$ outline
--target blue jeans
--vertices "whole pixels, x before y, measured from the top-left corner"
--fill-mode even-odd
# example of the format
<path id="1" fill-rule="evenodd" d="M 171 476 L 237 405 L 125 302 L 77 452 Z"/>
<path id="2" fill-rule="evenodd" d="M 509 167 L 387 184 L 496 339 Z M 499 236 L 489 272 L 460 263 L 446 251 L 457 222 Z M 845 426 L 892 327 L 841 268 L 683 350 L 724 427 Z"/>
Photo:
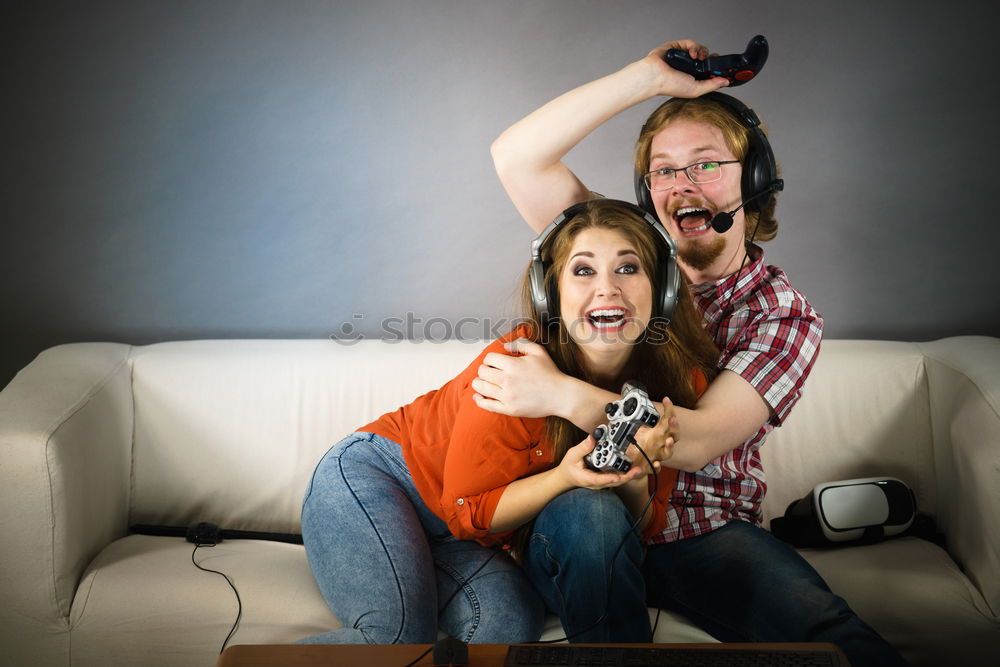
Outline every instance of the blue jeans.
<path id="1" fill-rule="evenodd" d="M 374 434 L 358 432 L 336 444 L 318 464 L 305 497 L 302 514 L 303 538 L 309 563 L 324 598 L 344 627 L 304 639 L 302 643 L 354 644 L 434 643 L 440 630 L 467 643 L 514 643 L 534 641 L 541 635 L 544 619 L 544 605 L 520 568 L 502 551 L 452 537 L 445 523 L 428 509 L 416 490 L 398 444 Z"/>
<path id="2" fill-rule="evenodd" d="M 536 518 L 532 534 L 525 551 L 523 566 L 532 582 L 541 594 L 550 610 L 559 615 L 564 631 L 571 641 L 582 643 L 645 643 L 651 641 L 651 631 L 645 600 L 645 583 L 642 570 L 643 550 L 639 536 L 629 531 L 633 518 L 618 497 L 610 490 L 595 491 L 577 488 L 562 494 L 551 501 Z M 625 536 L 621 551 L 614 555 Z"/>
<path id="3" fill-rule="evenodd" d="M 677 611 L 722 642 L 830 642 L 839 645 L 853 666 L 905 664 L 900 655 L 850 609 L 844 600 L 832 593 L 821 577 L 795 550 L 758 526 L 736 521 L 705 535 L 648 547 L 644 560 L 638 538 L 627 532 L 632 519 L 613 492 L 577 489 L 557 498 L 538 516 L 524 567 L 552 610 L 559 614 L 567 635 L 585 629 L 607 608 L 607 619 L 571 641 L 588 642 L 651 642 L 646 605 Z M 611 588 L 607 586 L 610 557 L 625 535 L 625 545 L 615 561 Z"/>

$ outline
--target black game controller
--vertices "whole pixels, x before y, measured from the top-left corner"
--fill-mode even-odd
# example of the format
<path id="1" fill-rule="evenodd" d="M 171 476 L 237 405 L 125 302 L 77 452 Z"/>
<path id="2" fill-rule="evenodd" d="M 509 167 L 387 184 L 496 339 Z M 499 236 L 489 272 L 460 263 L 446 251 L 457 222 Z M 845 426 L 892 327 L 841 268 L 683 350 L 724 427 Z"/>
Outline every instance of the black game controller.
<path id="1" fill-rule="evenodd" d="M 659 420 L 659 414 L 650 400 L 645 390 L 639 383 L 626 382 L 623 386 L 621 399 L 607 404 L 605 411 L 610 419 L 608 425 L 600 425 L 592 432 L 597 442 L 593 451 L 584 458 L 588 466 L 597 471 L 625 473 L 632 467 L 631 461 L 625 454 L 628 445 L 634 443 L 634 434 L 642 425 L 655 426 Z"/>
<path id="2" fill-rule="evenodd" d="M 716 76 L 728 78 L 730 87 L 738 86 L 754 78 L 762 69 L 767 59 L 769 52 L 768 42 L 763 35 L 757 35 L 750 40 L 744 53 L 709 57 L 704 60 L 694 60 L 685 49 L 669 49 L 666 53 L 664 59 L 671 67 L 689 74 L 700 81 Z"/>

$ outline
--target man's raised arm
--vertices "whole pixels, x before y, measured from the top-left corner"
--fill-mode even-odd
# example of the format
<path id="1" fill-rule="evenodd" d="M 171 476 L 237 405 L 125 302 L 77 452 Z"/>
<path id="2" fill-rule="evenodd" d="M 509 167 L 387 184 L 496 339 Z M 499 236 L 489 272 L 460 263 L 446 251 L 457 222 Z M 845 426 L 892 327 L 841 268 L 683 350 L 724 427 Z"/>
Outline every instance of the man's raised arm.
<path id="1" fill-rule="evenodd" d="M 684 48 L 695 58 L 708 57 L 708 48 L 690 40 L 680 40 L 661 45 L 646 56 L 614 73 L 583 85 L 558 97 L 511 126 L 492 143 L 491 152 L 497 173 L 508 195 L 521 215 L 536 232 L 540 232 L 562 211 L 574 204 L 592 198 L 591 192 L 562 161 L 563 157 L 586 136 L 615 115 L 639 103 L 658 95 L 696 97 L 729 84 L 723 77 L 700 81 L 667 65 L 662 58 L 668 48 Z"/>

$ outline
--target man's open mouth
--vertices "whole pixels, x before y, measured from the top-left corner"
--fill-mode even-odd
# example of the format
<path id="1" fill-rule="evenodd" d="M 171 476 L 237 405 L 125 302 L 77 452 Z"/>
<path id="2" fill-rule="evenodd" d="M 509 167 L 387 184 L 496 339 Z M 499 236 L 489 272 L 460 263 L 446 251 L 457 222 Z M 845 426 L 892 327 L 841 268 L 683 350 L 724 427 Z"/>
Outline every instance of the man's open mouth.
<path id="1" fill-rule="evenodd" d="M 676 210 L 673 214 L 673 218 L 680 229 L 684 232 L 697 232 L 704 231 L 710 228 L 710 224 L 712 217 L 712 213 L 708 209 L 701 207 L 683 207 Z"/>

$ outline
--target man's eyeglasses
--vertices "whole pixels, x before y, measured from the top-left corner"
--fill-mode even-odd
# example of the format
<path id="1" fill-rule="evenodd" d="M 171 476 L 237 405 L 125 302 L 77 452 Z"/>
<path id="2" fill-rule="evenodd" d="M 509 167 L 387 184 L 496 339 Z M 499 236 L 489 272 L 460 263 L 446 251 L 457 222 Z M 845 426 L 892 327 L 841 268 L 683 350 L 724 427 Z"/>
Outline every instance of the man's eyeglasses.
<path id="1" fill-rule="evenodd" d="M 661 191 L 671 189 L 676 184 L 677 172 L 684 171 L 691 182 L 701 184 L 713 182 L 722 179 L 722 165 L 738 163 L 737 159 L 727 161 L 711 161 L 695 163 L 682 168 L 661 168 L 645 173 L 643 179 L 648 189 L 652 191 Z"/>

